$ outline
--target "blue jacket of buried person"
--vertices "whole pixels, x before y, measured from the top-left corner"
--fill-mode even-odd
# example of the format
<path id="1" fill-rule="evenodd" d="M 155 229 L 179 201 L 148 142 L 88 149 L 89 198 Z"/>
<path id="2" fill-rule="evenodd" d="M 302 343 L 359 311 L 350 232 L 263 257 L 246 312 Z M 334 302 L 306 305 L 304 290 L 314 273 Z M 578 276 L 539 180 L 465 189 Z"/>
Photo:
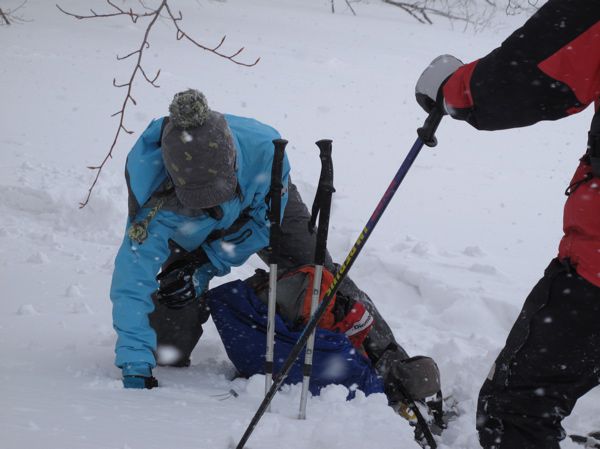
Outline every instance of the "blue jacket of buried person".
<path id="1" fill-rule="evenodd" d="M 237 161 L 236 172 L 239 193 L 231 200 L 220 205 L 223 213 L 221 219 L 216 219 L 201 211 L 189 211 L 182 207 L 160 208 L 147 225 L 147 237 L 141 244 L 131 239 L 126 232 L 116 258 L 110 294 L 113 305 L 113 325 L 117 333 L 115 364 L 130 374 L 142 374 L 155 367 L 156 335 L 149 323 L 148 315 L 154 310 L 151 294 L 159 287 L 155 277 L 170 253 L 168 244 L 169 238 L 190 252 L 201 245 L 211 263 L 199 268 L 207 272 L 195 274 L 210 277 L 228 275 L 232 266 L 240 266 L 253 254 L 267 246 L 269 241 L 269 228 L 267 196 L 270 188 L 271 169 L 274 150 L 272 140 L 280 137 L 276 130 L 253 119 L 224 114 L 235 144 Z M 127 226 L 150 217 L 154 195 L 168 180 L 160 148 L 164 118 L 152 121 L 129 153 L 126 165 L 126 177 L 129 190 L 129 215 Z M 229 228 L 243 212 L 251 216 L 237 232 L 217 240 L 207 241 L 209 234 L 216 230 Z M 290 167 L 286 156 L 283 168 L 282 216 L 287 200 L 287 186 Z"/>

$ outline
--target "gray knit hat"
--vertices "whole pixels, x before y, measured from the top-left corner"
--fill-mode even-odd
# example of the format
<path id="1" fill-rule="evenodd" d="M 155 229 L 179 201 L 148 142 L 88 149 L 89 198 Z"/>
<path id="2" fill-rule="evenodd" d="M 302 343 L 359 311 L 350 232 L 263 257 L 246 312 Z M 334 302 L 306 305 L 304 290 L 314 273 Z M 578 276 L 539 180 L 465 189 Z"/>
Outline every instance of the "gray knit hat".
<path id="1" fill-rule="evenodd" d="M 169 108 L 170 119 L 164 130 L 162 137 L 162 153 L 165 166 L 174 184 L 176 195 L 184 206 L 191 209 L 207 209 L 231 200 L 235 195 L 237 185 L 236 168 L 236 152 L 232 136 L 227 123 L 223 115 L 209 109 L 203 94 L 196 90 L 189 90 L 176 94 Z"/>

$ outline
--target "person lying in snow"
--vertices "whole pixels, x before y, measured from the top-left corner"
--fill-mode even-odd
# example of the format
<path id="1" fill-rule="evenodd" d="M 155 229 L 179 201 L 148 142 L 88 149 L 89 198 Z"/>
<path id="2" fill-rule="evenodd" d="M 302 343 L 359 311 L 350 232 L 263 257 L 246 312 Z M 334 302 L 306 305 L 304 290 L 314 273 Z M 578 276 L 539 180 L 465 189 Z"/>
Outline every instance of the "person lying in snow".
<path id="1" fill-rule="evenodd" d="M 600 112 L 596 111 L 588 137 L 588 147 L 565 193 L 568 197 L 564 209 L 564 233 L 557 255 L 526 299 L 522 310 L 480 391 L 477 414 L 477 426 L 481 446 L 487 449 L 559 449 L 559 442 L 567 435 L 561 425 L 563 418 L 569 415 L 580 397 L 600 383 L 600 173 Z M 417 100 L 427 112 L 437 106 L 454 118 L 466 121 L 477 129 L 495 130 L 527 126 L 542 120 L 556 120 L 581 111 L 600 99 L 600 2 L 587 0 L 549 0 L 527 22 L 487 56 L 465 65 L 449 54 L 436 58 L 422 74 L 416 86 Z"/>
<path id="2" fill-rule="evenodd" d="M 369 356 L 368 344 L 374 321 L 371 314 L 357 298 L 338 293 L 328 306 L 318 325 L 313 356 L 313 365 L 309 388 L 314 395 L 319 394 L 321 388 L 330 384 L 344 385 L 350 389 L 349 398 L 353 398 L 356 388 L 367 394 L 384 392 L 384 381 Z M 202 300 L 206 302 L 229 357 L 241 377 L 249 377 L 256 374 L 264 374 L 269 276 L 264 270 L 257 270 L 255 275 L 244 281 L 233 281 L 210 290 Z M 274 372 L 278 373 L 309 318 L 314 274 L 314 266 L 308 265 L 281 271 L 278 276 L 276 310 Z M 420 356 L 407 359 L 388 368 L 395 372 L 396 382 L 401 382 L 411 397 L 420 399 L 436 395 L 439 391 L 439 371 L 429 358 Z M 294 384 L 302 381 L 304 356 L 300 355 L 285 379 L 285 383 Z M 335 275 L 325 268 L 323 274 L 320 299 L 324 296 Z M 390 402 L 397 406 L 406 418 L 410 413 L 398 401 L 398 395 L 390 395 Z"/>
<path id="3" fill-rule="evenodd" d="M 343 385 L 351 389 L 351 397 L 355 390 L 360 389 L 366 394 L 384 391 L 382 378 L 377 374 L 363 348 L 364 341 L 373 325 L 373 318 L 362 304 L 352 299 L 338 294 L 330 304 L 324 316 L 319 322 L 314 351 L 310 391 L 316 395 L 322 387 L 331 384 Z M 236 368 L 238 376 L 245 377 L 264 373 L 266 343 L 268 292 L 269 275 L 263 270 L 257 270 L 255 275 L 248 279 L 230 282 L 209 290 L 204 299 L 230 359 Z M 293 269 L 281 271 L 278 277 L 275 328 L 275 339 L 274 372 L 278 373 L 309 318 L 315 267 L 307 265 Z M 285 380 L 289 384 L 302 382 L 302 366 L 304 358 L 302 354 L 296 361 Z M 324 270 L 321 295 L 322 300 L 328 285 L 333 281 L 333 276 L 328 270 Z M 429 394 L 437 394 L 437 389 Z"/>
<path id="4" fill-rule="evenodd" d="M 169 108 L 170 115 L 151 122 L 128 155 L 125 173 L 129 193 L 127 229 L 116 258 L 110 294 L 113 305 L 113 324 L 117 334 L 115 365 L 121 369 L 125 388 L 149 389 L 159 385 L 151 372 L 157 363 L 156 356 L 158 347 L 176 347 L 178 356 L 162 361 L 167 365 L 183 367 L 190 365 L 190 355 L 202 333 L 202 324 L 210 317 L 203 300 L 211 277 L 228 275 L 232 266 L 240 266 L 255 252 L 266 261 L 269 240 L 268 201 L 274 139 L 281 137 L 275 129 L 253 119 L 218 113 L 210 109 L 203 94 L 194 89 L 176 94 Z M 384 389 L 392 401 L 402 400 L 397 384 L 400 373 L 411 372 L 410 357 L 395 340 L 392 332 L 368 296 L 348 278 L 340 285 L 339 294 L 359 302 L 373 319 L 373 325 L 363 344 L 369 360 L 383 380 Z M 308 231 L 309 213 L 290 177 L 290 164 L 285 158 L 283 176 L 280 267 L 285 269 L 312 263 L 316 237 Z M 335 270 L 331 257 L 327 254 L 326 269 Z M 427 359 L 431 369 L 438 370 L 433 360 Z M 418 384 L 420 375 L 417 369 L 414 375 Z"/>

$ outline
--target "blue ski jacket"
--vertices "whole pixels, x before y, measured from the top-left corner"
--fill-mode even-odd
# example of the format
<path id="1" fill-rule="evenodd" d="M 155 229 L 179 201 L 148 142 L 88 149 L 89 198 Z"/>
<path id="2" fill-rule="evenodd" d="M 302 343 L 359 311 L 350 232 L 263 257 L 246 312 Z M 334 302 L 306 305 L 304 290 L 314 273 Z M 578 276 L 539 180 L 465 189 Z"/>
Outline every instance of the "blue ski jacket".
<path id="1" fill-rule="evenodd" d="M 153 311 L 154 307 L 151 295 L 158 287 L 156 276 L 169 254 L 168 242 L 170 238 L 189 252 L 201 246 L 211 261 L 197 271 L 196 276 L 209 278 L 228 274 L 232 266 L 240 266 L 253 254 L 267 246 L 269 241 L 269 228 L 267 196 L 270 188 L 271 169 L 274 150 L 272 140 L 281 137 L 276 130 L 251 118 L 224 115 L 233 137 L 237 153 L 237 164 L 236 171 L 240 194 L 233 199 L 221 204 L 223 216 L 219 221 L 205 214 L 191 217 L 167 210 L 159 210 L 149 223 L 147 239 L 140 244 L 130 239 L 126 231 L 123 241 L 116 257 L 110 295 L 113 305 L 113 326 L 117 333 L 115 365 L 123 369 L 124 375 L 146 375 L 155 365 L 156 335 L 149 323 L 148 315 Z M 151 209 L 143 206 L 167 178 L 160 147 L 161 134 L 164 118 L 152 121 L 129 153 L 126 165 L 126 176 L 129 189 L 130 201 L 140 206 L 134 216 L 129 217 L 126 227 L 147 217 Z M 229 228 L 243 211 L 249 212 L 251 218 L 235 233 L 214 241 L 205 241 L 212 231 Z M 282 218 L 287 200 L 287 188 L 290 166 L 286 156 L 284 160 L 283 173 Z"/>

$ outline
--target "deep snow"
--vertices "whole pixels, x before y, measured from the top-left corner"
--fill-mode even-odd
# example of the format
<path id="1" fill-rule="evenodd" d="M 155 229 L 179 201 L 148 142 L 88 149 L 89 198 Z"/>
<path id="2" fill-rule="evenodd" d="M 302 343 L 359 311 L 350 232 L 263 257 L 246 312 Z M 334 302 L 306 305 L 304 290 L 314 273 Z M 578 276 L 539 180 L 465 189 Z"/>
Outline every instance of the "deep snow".
<path id="1" fill-rule="evenodd" d="M 167 22 L 158 22 L 144 61 L 149 74 L 162 67 L 159 90 L 138 82 L 134 93 L 139 106 L 128 108 L 126 123 L 137 135 L 123 136 L 87 208 L 78 209 L 92 178 L 84 166 L 96 164 L 108 150 L 117 122 L 109 116 L 120 107 L 124 93 L 110 84 L 128 77 L 133 62 L 116 62 L 115 54 L 125 54 L 138 47 L 145 25 L 120 18 L 77 21 L 58 12 L 51 1 L 29 0 L 22 14 L 34 22 L 0 28 L 0 271 L 2 294 L 0 304 L 0 449 L 106 448 L 107 449 L 224 448 L 237 441 L 262 398 L 263 378 L 229 381 L 232 370 L 212 323 L 207 326 L 189 369 L 156 369 L 162 388 L 150 391 L 122 390 L 119 371 L 112 365 L 114 341 L 108 292 L 113 261 L 121 238 L 126 214 L 126 190 L 122 174 L 126 152 L 151 119 L 163 115 L 174 92 L 190 87 L 202 89 L 215 110 L 254 117 L 275 126 L 287 140 L 294 178 L 307 202 L 312 200 L 319 169 L 315 140 L 333 138 L 336 183 L 329 251 L 342 261 L 415 138 L 415 130 L 425 117 L 413 99 L 414 83 L 423 68 L 439 53 L 453 53 L 467 62 L 497 46 L 510 28 L 525 18 L 500 19 L 478 35 L 440 21 L 435 27 L 419 25 L 398 9 L 374 1 L 356 4 L 357 18 L 338 2 L 338 14 L 330 14 L 327 0 L 171 1 L 184 12 L 183 27 L 203 42 L 215 44 L 226 33 L 228 50 L 246 46 L 242 59 L 263 58 L 255 68 L 239 67 L 177 40 Z M 520 130 L 492 133 L 476 132 L 463 123 L 445 120 L 438 132 L 439 147 L 423 151 L 350 274 L 372 296 L 408 353 L 432 355 L 440 365 L 445 393 L 458 398 L 462 416 L 443 434 L 441 447 L 476 449 L 474 415 L 477 392 L 528 292 L 556 251 L 561 232 L 563 192 L 584 148 L 590 110 L 575 117 Z M 333 387 L 308 403 L 308 421 L 295 420 L 300 388 L 291 387 L 280 393 L 247 445 L 252 449 L 377 447 L 383 449 L 416 447 L 409 426 L 389 409 L 382 394 L 346 402 L 344 388 Z M 596 406 L 600 393 L 597 388 L 582 400 L 565 423 L 567 430 L 582 433 L 599 426 Z M 261 262 L 255 258 L 218 283 L 250 274 Z M 86 12 L 83 2 L 64 0 L 59 3 L 71 11 Z M 222 401 L 215 396 L 234 388 L 240 396 Z M 87 2 L 98 11 L 107 10 L 103 1 Z"/>

